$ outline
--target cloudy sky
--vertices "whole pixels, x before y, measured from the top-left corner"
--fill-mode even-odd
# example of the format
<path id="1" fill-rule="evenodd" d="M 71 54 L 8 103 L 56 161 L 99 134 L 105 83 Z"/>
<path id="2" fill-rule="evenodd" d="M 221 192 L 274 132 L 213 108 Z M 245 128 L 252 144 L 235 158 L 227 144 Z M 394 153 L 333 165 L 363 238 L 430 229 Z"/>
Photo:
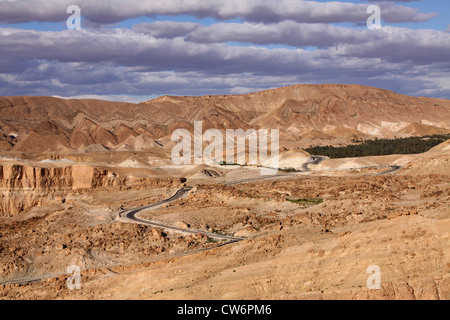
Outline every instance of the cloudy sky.
<path id="1" fill-rule="evenodd" d="M 343 0 L 339 1 L 275 0 L 16 0 L 0 0 L 0 96 L 23 95 L 38 95 L 68 97 L 91 97 L 109 100 L 139 102 L 167 94 L 176 95 L 237 94 L 296 84 L 342 83 L 375 86 L 414 96 L 427 96 L 450 99 L 450 0 Z M 69 30 L 66 23 L 69 16 L 67 9 L 72 4 L 81 8 L 81 29 Z M 368 29 L 366 22 L 371 15 L 366 9 L 375 4 L 381 8 L 381 29 Z"/>

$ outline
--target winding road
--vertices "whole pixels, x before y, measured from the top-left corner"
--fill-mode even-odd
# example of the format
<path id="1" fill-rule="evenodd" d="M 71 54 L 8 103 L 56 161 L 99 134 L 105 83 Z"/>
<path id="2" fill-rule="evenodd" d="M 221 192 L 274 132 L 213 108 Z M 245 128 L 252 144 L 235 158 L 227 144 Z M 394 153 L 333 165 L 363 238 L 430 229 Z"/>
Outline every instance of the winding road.
<path id="1" fill-rule="evenodd" d="M 228 241 L 212 247 L 181 253 L 179 255 L 186 255 L 210 250 L 236 243 L 245 239 L 245 238 L 231 236 L 203 231 L 190 229 L 180 228 L 153 221 L 147 220 L 137 217 L 138 213 L 147 210 L 155 208 L 182 198 L 194 188 L 192 187 L 183 187 L 170 197 L 169 198 L 156 203 L 140 207 L 122 211 L 119 214 L 120 217 L 131 222 L 158 228 L 190 234 L 202 234 L 210 238 L 218 240 L 223 240 Z M 46 275 L 29 278 L 13 279 L 2 281 L 0 281 L 0 284 L 24 284 L 34 282 L 38 282 L 45 279 L 57 277 L 63 275 Z M 244 179 L 226 183 L 223 185 L 234 185 L 264 180 L 278 178 L 276 179 L 292 176 L 297 176 L 294 174 L 275 174 L 277 175 L 263 176 L 255 178 Z M 302 172 L 307 172 L 311 171 L 308 165 L 316 165 L 328 158 L 321 156 L 312 156 L 309 160 L 302 165 Z M 396 171 L 402 169 L 402 166 L 393 165 L 384 167 L 389 167 L 389 170 L 374 175 L 385 175 Z"/>
<path id="2" fill-rule="evenodd" d="M 140 212 L 159 207 L 160 206 L 177 200 L 186 195 L 194 187 L 184 187 L 169 198 L 153 204 L 123 211 L 119 213 L 120 217 L 134 223 L 140 224 L 172 231 L 176 231 L 188 234 L 202 234 L 210 238 L 218 240 L 225 240 L 230 241 L 226 244 L 234 243 L 246 239 L 243 238 L 197 230 L 176 227 L 153 221 L 142 219 L 137 216 Z M 294 174 L 275 174 L 277 175 L 260 176 L 260 177 L 245 179 L 225 183 L 223 184 L 228 186 L 270 179 L 295 176 Z M 308 166 L 311 164 L 318 164 L 326 158 L 319 156 L 312 156 L 303 166 L 303 171 L 310 171 Z M 208 250 L 213 248 L 208 248 Z"/>
<path id="3" fill-rule="evenodd" d="M 399 170 L 403 168 L 402 166 L 394 165 L 390 166 L 387 167 L 391 168 L 386 171 L 379 173 L 373 174 L 376 175 L 383 175 L 387 174 L 392 173 Z"/>
<path id="4" fill-rule="evenodd" d="M 163 205 L 177 200 L 181 198 L 189 192 L 193 187 L 184 187 L 177 191 L 174 195 L 169 198 L 159 202 L 149 205 L 120 212 L 119 215 L 120 217 L 131 221 L 136 223 L 153 227 L 160 228 L 168 230 L 181 232 L 189 234 L 202 234 L 210 238 L 220 240 L 227 240 L 233 242 L 242 241 L 244 238 L 237 237 L 208 232 L 197 230 L 181 228 L 176 227 L 163 224 L 163 223 L 146 220 L 140 218 L 135 216 L 140 212 Z"/>
<path id="5" fill-rule="evenodd" d="M 137 214 L 143 211 L 154 208 L 178 200 L 187 194 L 194 187 L 184 187 L 177 191 L 174 195 L 169 198 L 153 204 L 123 211 L 119 213 L 120 217 L 135 223 L 173 231 L 176 231 L 188 234 L 202 234 L 210 238 L 220 240 L 228 240 L 228 244 L 244 240 L 243 238 L 225 235 L 203 231 L 176 227 L 153 221 L 147 220 L 137 217 Z M 262 176 L 254 178 L 244 179 L 225 183 L 223 184 L 229 186 L 234 185 L 270 179 L 297 176 L 294 174 L 275 174 L 277 175 Z M 311 172 L 309 165 L 316 165 L 327 159 L 327 157 L 321 156 L 311 156 L 302 166 L 302 172 Z M 401 166 L 394 165 L 390 166 L 388 170 L 374 175 L 383 175 L 391 173 L 401 169 Z M 208 250 L 213 248 L 208 248 Z"/>
<path id="6" fill-rule="evenodd" d="M 309 172 L 310 170 L 309 165 L 312 164 L 316 165 L 320 163 L 326 159 L 328 158 L 321 156 L 311 156 L 302 166 L 303 173 L 304 172 Z"/>

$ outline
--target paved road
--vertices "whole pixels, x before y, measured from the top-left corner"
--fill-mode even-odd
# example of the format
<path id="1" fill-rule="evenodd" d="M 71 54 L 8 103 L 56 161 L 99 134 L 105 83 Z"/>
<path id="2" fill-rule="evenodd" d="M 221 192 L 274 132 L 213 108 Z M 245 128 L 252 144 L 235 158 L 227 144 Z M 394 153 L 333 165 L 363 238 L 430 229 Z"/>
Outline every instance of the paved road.
<path id="1" fill-rule="evenodd" d="M 312 156 L 309 160 L 302 165 L 302 171 L 307 172 L 311 171 L 309 167 L 310 163 L 316 165 L 327 159 L 327 157 L 321 156 Z M 403 168 L 404 167 L 396 165 L 392 165 L 390 166 L 378 166 L 368 167 L 354 168 L 357 169 L 378 168 L 382 168 L 385 167 L 389 168 L 389 169 L 380 173 L 376 173 L 372 175 L 385 175 L 399 170 Z M 353 168 L 349 169 L 347 170 L 353 170 Z"/>
<path id="2" fill-rule="evenodd" d="M 221 240 L 228 240 L 234 242 L 240 241 L 244 239 L 244 238 L 237 237 L 203 231 L 190 229 L 180 228 L 163 224 L 163 223 L 146 220 L 136 217 L 137 214 L 143 211 L 169 203 L 177 200 L 181 198 L 193 188 L 191 187 L 184 187 L 176 192 L 174 195 L 169 198 L 154 204 L 133 209 L 129 210 L 123 211 L 118 215 L 123 218 L 141 224 L 164 229 L 168 230 L 177 231 L 189 234 L 202 234 L 210 238 Z"/>
<path id="3" fill-rule="evenodd" d="M 202 234 L 210 238 L 221 240 L 227 240 L 230 241 L 219 246 L 221 246 L 240 241 L 245 238 L 230 236 L 197 230 L 187 229 L 170 226 L 159 222 L 151 221 L 139 218 L 137 214 L 143 211 L 153 208 L 178 200 L 192 190 L 192 187 L 184 187 L 179 190 L 171 197 L 157 203 L 141 207 L 123 211 L 119 213 L 120 217 L 141 224 L 164 229 L 181 232 L 188 234 Z M 276 174 L 278 175 L 262 176 L 255 178 L 244 179 L 226 183 L 223 185 L 234 185 L 270 179 L 295 176 L 295 174 Z M 303 171 L 308 172 L 310 171 L 309 165 L 312 164 L 317 165 L 326 159 L 326 157 L 320 156 L 312 156 L 308 161 L 304 163 L 302 167 Z M 376 175 L 384 175 L 401 169 L 401 166 L 390 166 L 390 169 Z M 213 248 L 205 248 L 198 251 L 205 251 Z"/>
<path id="4" fill-rule="evenodd" d="M 305 172 L 309 172 L 310 170 L 309 165 L 312 164 L 316 165 L 328 158 L 321 156 L 313 156 L 305 162 L 302 166 L 302 170 Z"/>
<path id="5" fill-rule="evenodd" d="M 192 190 L 192 187 L 184 187 L 176 192 L 173 196 L 160 202 L 149 205 L 120 212 L 119 216 L 125 219 L 141 224 L 164 229 L 181 232 L 188 234 L 202 234 L 213 239 L 224 240 L 228 240 L 234 243 L 243 240 L 243 238 L 196 230 L 175 227 L 158 222 L 142 219 L 136 216 L 138 213 L 153 208 L 175 201 L 181 198 L 190 191 Z M 277 175 L 262 176 L 254 178 L 244 179 L 226 183 L 223 185 L 235 185 L 269 179 L 296 176 L 293 174 L 275 174 Z M 318 164 L 327 158 L 319 156 L 312 156 L 303 166 L 303 171 L 310 171 L 308 164 Z"/>
<path id="6" fill-rule="evenodd" d="M 231 182 L 223 183 L 223 185 L 225 185 L 229 186 L 247 183 L 259 181 L 263 180 L 267 180 L 276 178 L 277 179 L 285 177 L 289 177 L 296 176 L 293 174 L 276 174 L 274 175 L 260 176 L 260 177 L 244 179 Z"/>
<path id="7" fill-rule="evenodd" d="M 230 185 L 228 186 L 246 183 L 272 179 L 276 178 L 277 179 L 287 177 L 293 177 L 297 175 L 294 173 L 287 173 L 285 174 L 277 174 L 257 177 L 255 178 L 251 178 L 234 181 L 232 182 L 224 183 L 224 185 Z M 311 156 L 302 166 L 302 172 L 307 172 L 311 171 L 309 167 L 310 163 L 316 165 L 328 158 L 327 157 L 319 156 Z"/>
<path id="8" fill-rule="evenodd" d="M 387 174 L 392 173 L 399 170 L 403 168 L 402 166 L 394 165 L 393 166 L 389 166 L 389 169 L 383 172 L 374 174 L 375 175 L 383 175 Z"/>
<path id="9" fill-rule="evenodd" d="M 1 280 L 0 285 L 4 285 L 9 284 L 7 285 L 18 284 L 24 284 L 36 282 L 39 282 L 45 279 L 56 277 L 60 276 L 61 275 L 56 275 L 54 276 L 44 276 L 40 277 L 22 278 L 14 279 L 2 281 Z"/>

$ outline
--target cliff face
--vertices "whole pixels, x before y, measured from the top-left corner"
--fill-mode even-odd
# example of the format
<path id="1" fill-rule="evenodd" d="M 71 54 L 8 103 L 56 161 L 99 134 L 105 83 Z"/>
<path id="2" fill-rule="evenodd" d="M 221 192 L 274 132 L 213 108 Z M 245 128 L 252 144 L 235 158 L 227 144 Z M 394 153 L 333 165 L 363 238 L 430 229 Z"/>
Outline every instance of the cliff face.
<path id="1" fill-rule="evenodd" d="M 14 216 L 18 215 L 26 209 L 52 202 L 64 202 L 66 196 L 77 190 L 99 188 L 109 186 L 126 186 L 147 187 L 163 185 L 170 186 L 175 183 L 175 179 L 137 178 L 130 175 L 123 175 L 112 172 L 105 169 L 81 165 L 56 168 L 48 168 L 36 167 L 14 164 L 16 165 L 0 165 L 0 216 Z"/>
<path id="2" fill-rule="evenodd" d="M 41 205 L 47 201 L 63 201 L 64 196 L 72 190 L 73 181 L 71 168 L 45 168 L 31 167 L 19 165 L 6 165 L 0 167 L 0 215 L 5 216 L 13 216 L 18 214 L 27 208 Z"/>

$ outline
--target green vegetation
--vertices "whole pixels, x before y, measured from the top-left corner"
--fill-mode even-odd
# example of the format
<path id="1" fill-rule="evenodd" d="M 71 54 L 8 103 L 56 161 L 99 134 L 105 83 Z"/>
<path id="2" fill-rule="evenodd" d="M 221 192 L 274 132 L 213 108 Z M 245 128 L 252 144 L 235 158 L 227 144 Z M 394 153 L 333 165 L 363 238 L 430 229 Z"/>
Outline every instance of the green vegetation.
<path id="1" fill-rule="evenodd" d="M 247 164 L 229 163 L 225 162 L 226 161 L 223 161 L 219 162 L 219 165 L 224 166 L 236 166 L 245 167 L 249 167 L 249 165 Z M 281 172 L 288 173 L 298 172 L 302 172 L 302 170 L 300 170 L 293 168 L 281 168 L 277 169 Z M 258 168 L 263 168 L 263 166 L 259 165 L 255 166 Z M 264 167 L 264 168 L 276 170 L 276 168 L 274 168 Z"/>
<path id="2" fill-rule="evenodd" d="M 323 199 L 285 199 L 288 201 L 292 202 L 292 203 L 308 205 L 317 205 L 323 203 Z"/>
<path id="3" fill-rule="evenodd" d="M 246 164 L 232 163 L 224 161 L 222 161 L 218 162 L 219 165 L 224 166 L 247 166 Z"/>
<path id="4" fill-rule="evenodd" d="M 352 141 L 359 143 L 341 147 L 325 146 L 321 146 L 304 149 L 310 154 L 327 156 L 331 158 L 341 158 L 358 157 L 383 155 L 400 154 L 416 154 L 425 152 L 438 145 L 450 139 L 450 134 L 446 135 L 431 135 L 419 137 L 399 138 L 393 139 L 357 140 Z"/>
<path id="5" fill-rule="evenodd" d="M 302 172 L 302 170 L 300 170 L 293 168 L 280 168 L 279 171 L 288 173 L 297 172 Z"/>
<path id="6" fill-rule="evenodd" d="M 215 234 L 221 235 L 224 236 L 232 236 L 234 235 L 223 230 L 213 228 L 211 232 Z"/>

